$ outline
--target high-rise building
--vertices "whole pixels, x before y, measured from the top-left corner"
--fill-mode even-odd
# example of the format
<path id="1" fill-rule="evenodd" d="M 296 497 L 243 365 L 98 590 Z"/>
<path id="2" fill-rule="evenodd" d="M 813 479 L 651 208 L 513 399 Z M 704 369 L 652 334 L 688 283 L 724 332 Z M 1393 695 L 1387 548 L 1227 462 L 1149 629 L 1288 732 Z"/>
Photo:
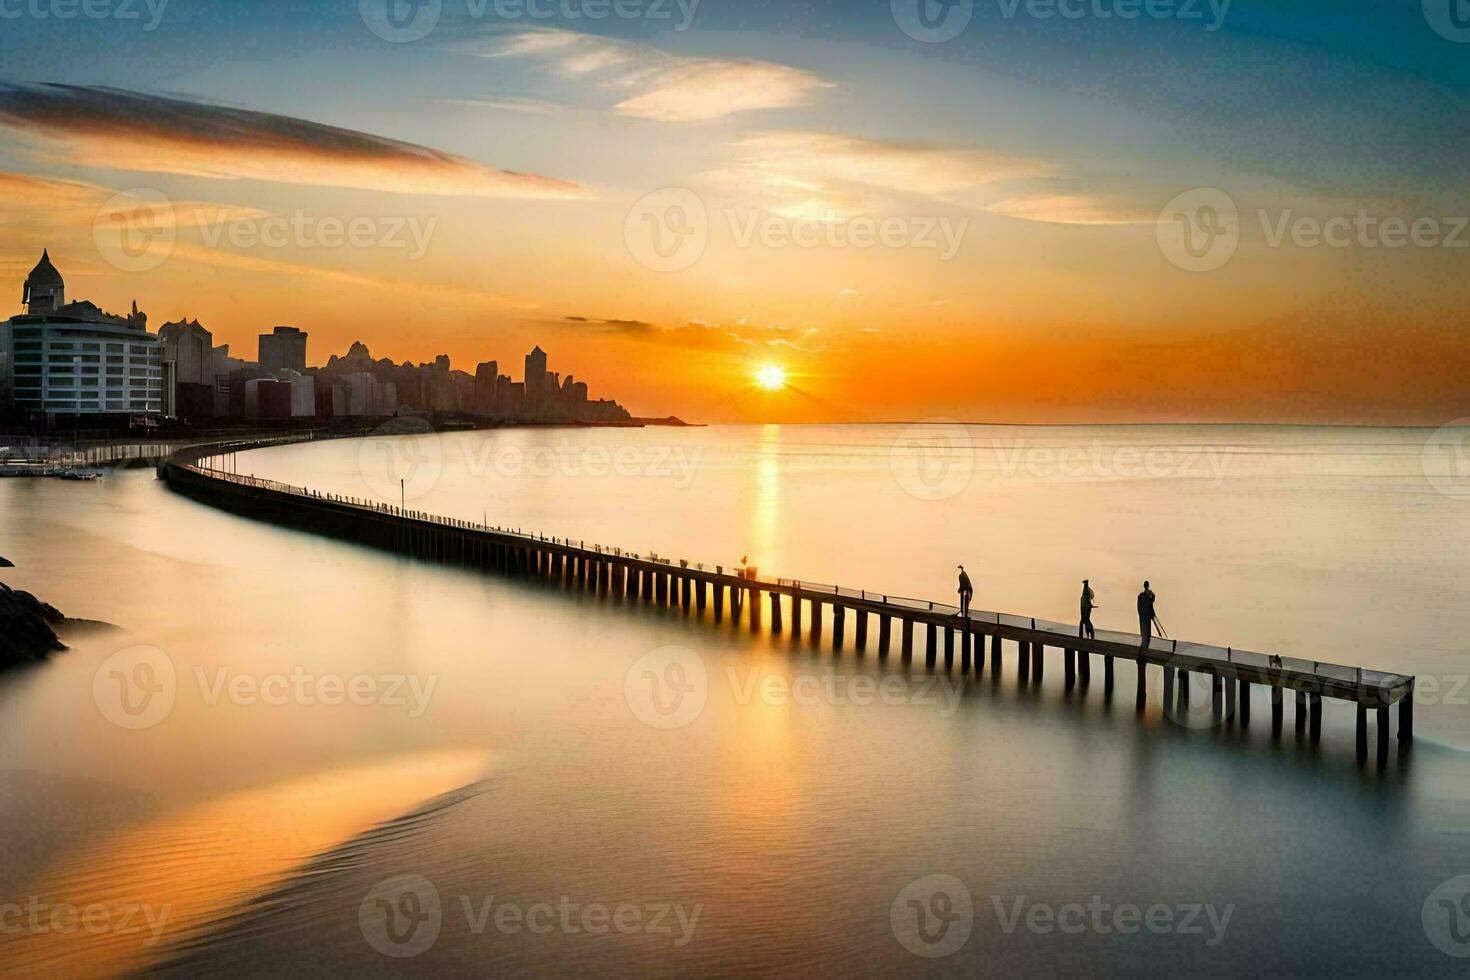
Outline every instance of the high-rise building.
<path id="1" fill-rule="evenodd" d="M 113 316 L 87 301 L 65 302 L 65 282 L 49 258 L 47 252 L 25 281 L 23 292 L 25 312 L 6 321 L 0 340 L 12 399 L 22 409 L 61 415 L 158 414 L 163 410 L 164 384 L 161 345 L 157 336 L 146 332 L 144 315 L 135 311 L 131 317 Z"/>
<path id="2" fill-rule="evenodd" d="M 212 333 L 195 320 L 166 323 L 159 329 L 158 337 L 164 348 L 164 360 L 174 362 L 176 379 L 180 383 L 214 385 L 214 351 Z"/>
<path id="3" fill-rule="evenodd" d="M 271 334 L 261 335 L 259 339 L 259 365 L 263 371 L 272 374 L 282 370 L 305 372 L 308 334 L 296 328 L 287 326 L 276 326 Z"/>
<path id="4" fill-rule="evenodd" d="M 294 371 L 282 371 L 277 376 L 278 380 L 290 387 L 290 415 L 294 418 L 309 418 L 315 416 L 317 410 L 316 377 L 311 375 L 304 375 Z"/>
<path id="5" fill-rule="evenodd" d="M 475 373 L 472 406 L 475 411 L 486 414 L 493 414 L 497 408 L 498 364 L 495 360 L 478 365 Z"/>
<path id="6" fill-rule="evenodd" d="M 333 399 L 332 414 L 337 416 L 360 417 L 390 417 L 396 414 L 398 406 L 397 386 L 392 382 L 380 382 L 371 374 L 364 372 L 355 372 L 342 375 L 338 384 L 333 386 Z"/>
<path id="7" fill-rule="evenodd" d="M 525 357 L 524 390 L 526 402 L 531 406 L 539 406 L 550 400 L 552 394 L 551 387 L 552 383 L 547 370 L 548 360 L 546 353 L 538 345 Z"/>

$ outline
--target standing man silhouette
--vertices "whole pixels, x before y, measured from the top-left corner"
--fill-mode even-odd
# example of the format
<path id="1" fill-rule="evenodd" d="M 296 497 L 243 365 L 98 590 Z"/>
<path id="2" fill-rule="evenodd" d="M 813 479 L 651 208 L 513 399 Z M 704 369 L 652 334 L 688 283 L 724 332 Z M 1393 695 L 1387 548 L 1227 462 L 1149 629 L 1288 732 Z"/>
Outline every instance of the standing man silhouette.
<path id="1" fill-rule="evenodd" d="M 963 566 L 959 564 L 958 587 L 958 592 L 960 600 L 960 617 L 967 617 L 973 592 L 973 585 Z"/>
<path id="2" fill-rule="evenodd" d="M 1079 636 L 1089 638 L 1095 638 L 1095 629 L 1091 620 L 1092 609 L 1096 608 L 1094 601 L 1095 593 L 1090 586 L 1088 579 L 1084 579 L 1082 585 L 1082 591 L 1080 599 L 1080 613 Z"/>
<path id="3" fill-rule="evenodd" d="M 1150 583 L 1146 580 L 1143 584 L 1143 591 L 1138 594 L 1137 607 L 1141 639 L 1141 649 L 1149 649 L 1153 628 L 1156 619 L 1155 610 L 1156 595 L 1150 588 Z"/>

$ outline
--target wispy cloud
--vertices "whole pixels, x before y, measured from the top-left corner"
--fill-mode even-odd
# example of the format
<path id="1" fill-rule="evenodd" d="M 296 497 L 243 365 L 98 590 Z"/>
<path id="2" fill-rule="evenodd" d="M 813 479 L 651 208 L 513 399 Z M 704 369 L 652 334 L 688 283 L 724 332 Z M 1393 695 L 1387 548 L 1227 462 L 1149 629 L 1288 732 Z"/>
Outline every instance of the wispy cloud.
<path id="1" fill-rule="evenodd" d="M 64 85 L 21 86 L 0 84 L 0 126 L 48 144 L 68 163 L 90 167 L 224 179 L 242 179 L 416 194 L 524 198 L 579 198 L 591 195 L 576 184 L 542 176 L 502 170 L 415 144 L 285 116 L 115 89 Z"/>
<path id="2" fill-rule="evenodd" d="M 95 254 L 91 241 L 97 228 L 106 227 L 142 209 L 162 227 L 185 230 L 264 216 L 267 212 L 252 208 L 202 201 L 156 202 L 82 181 L 46 178 L 27 174 L 0 172 L 0 199 L 6 202 L 0 213 L 0 227 L 5 233 L 5 251 L 23 261 L 37 248 L 69 249 L 72 264 L 78 262 L 77 253 Z"/>
<path id="3" fill-rule="evenodd" d="M 818 342 L 819 331 L 814 328 L 808 328 L 801 333 L 799 339 L 793 340 L 786 338 L 770 338 L 765 341 L 766 345 L 785 347 L 803 353 L 821 353 L 827 350 L 827 346 Z"/>
<path id="4" fill-rule="evenodd" d="M 1157 214 L 1149 214 L 1146 208 L 1121 202 L 1109 202 L 1098 196 L 1080 193 L 1074 194 L 1056 194 L 1042 191 L 1005 198 L 990 205 L 987 210 L 1006 216 L 1030 221 L 1065 224 L 1102 225 L 1153 223 Z"/>
<path id="5" fill-rule="evenodd" d="M 19 279 L 33 267 L 40 250 L 47 247 L 69 280 L 113 276 L 117 270 L 98 260 L 96 229 L 108 226 L 113 215 L 126 217 L 141 207 L 158 227 L 176 229 L 179 239 L 168 246 L 167 261 L 188 263 L 204 269 L 244 273 L 263 281 L 279 281 L 281 290 L 295 289 L 304 278 L 377 289 L 401 295 L 425 287 L 424 280 L 382 276 L 289 259 L 270 252 L 254 253 L 210 244 L 202 229 L 271 216 L 267 210 L 205 201 L 180 201 L 166 204 L 82 181 L 54 179 L 0 171 L 0 231 L 0 278 Z M 448 302 L 469 304 L 497 311 L 537 309 L 539 302 L 439 281 L 429 288 Z M 315 253 L 326 259 L 328 250 Z"/>
<path id="6" fill-rule="evenodd" d="M 472 52 L 486 58 L 532 58 L 564 76 L 589 80 L 621 97 L 612 108 L 618 115 L 669 122 L 704 122 L 752 111 L 792 107 L 808 103 L 818 91 L 834 86 L 811 72 L 767 61 L 679 56 L 645 45 L 563 30 L 533 30 L 504 35 L 474 44 Z"/>
<path id="7" fill-rule="evenodd" d="M 590 317 L 579 315 L 563 316 L 562 324 L 627 338 L 679 347 L 712 350 L 729 349 L 731 345 L 782 347 L 807 354 L 822 353 L 829 348 L 820 341 L 820 330 L 813 326 L 798 330 L 791 327 L 774 323 L 752 328 L 742 319 L 730 325 L 693 321 L 680 325 L 667 325 L 635 319 Z M 795 338 L 787 336 L 760 337 L 761 333 L 795 334 Z M 754 337 L 742 332 L 735 332 L 733 326 L 757 333 Z"/>
<path id="8" fill-rule="evenodd" d="M 666 329 L 648 321 L 612 318 L 592 318 L 576 315 L 565 316 L 563 321 L 583 325 L 588 328 L 604 332 L 641 335 L 648 335 L 666 331 Z"/>
<path id="9" fill-rule="evenodd" d="M 769 210 L 789 217 L 816 220 L 837 220 L 868 209 L 890 209 L 895 198 L 920 198 L 971 207 L 983 206 L 983 190 L 1003 180 L 1045 173 L 1045 165 L 1034 161 L 1004 157 L 973 150 L 814 132 L 770 132 L 749 137 L 735 143 L 736 165 L 707 175 L 716 184 L 760 200 Z"/>
<path id="10" fill-rule="evenodd" d="M 469 108 L 540 115 L 547 115 L 566 111 L 567 107 L 550 101 L 530 98 L 504 97 L 500 98 L 478 98 L 442 99 L 434 100 L 439 104 Z"/>

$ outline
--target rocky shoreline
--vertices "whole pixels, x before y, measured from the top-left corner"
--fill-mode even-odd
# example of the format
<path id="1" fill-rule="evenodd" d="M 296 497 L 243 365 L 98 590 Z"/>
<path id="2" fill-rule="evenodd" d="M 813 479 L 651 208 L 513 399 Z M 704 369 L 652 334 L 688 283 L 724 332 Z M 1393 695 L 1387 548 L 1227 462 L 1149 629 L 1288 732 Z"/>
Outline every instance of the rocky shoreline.
<path id="1" fill-rule="evenodd" d="M 26 592 L 16 591 L 0 582 L 0 670 L 38 661 L 66 648 L 57 636 L 55 628 L 65 623 L 66 619 L 57 609 Z"/>

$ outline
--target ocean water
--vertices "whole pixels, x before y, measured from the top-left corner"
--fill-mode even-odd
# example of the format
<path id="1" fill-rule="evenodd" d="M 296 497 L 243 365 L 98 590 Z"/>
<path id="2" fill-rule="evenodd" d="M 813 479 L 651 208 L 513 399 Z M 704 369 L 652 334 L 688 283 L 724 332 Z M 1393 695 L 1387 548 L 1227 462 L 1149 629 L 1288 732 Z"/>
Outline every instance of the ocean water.
<path id="1" fill-rule="evenodd" d="M 1157 675 L 1144 713 L 1134 711 L 1132 665 L 1119 663 L 1115 696 L 1101 681 L 1067 691 L 1055 650 L 1040 681 L 1020 682 L 1011 650 L 999 671 L 967 679 L 914 663 L 795 636 L 555 586 L 433 566 L 221 513 L 173 494 L 147 470 L 120 471 L 95 484 L 0 480 L 0 553 L 16 562 L 4 581 L 120 631 L 70 634 L 68 653 L 0 679 L 0 817 L 11 831 L 0 877 L 0 970 L 8 973 L 231 972 L 720 974 L 1108 972 L 1369 974 L 1457 972 L 1470 948 L 1470 696 L 1463 611 L 1469 606 L 1470 485 L 1459 431 L 1213 427 L 915 426 L 525 429 L 313 443 L 246 453 L 220 464 L 293 484 L 678 559 L 949 602 L 963 562 L 981 607 L 1068 621 L 1084 576 L 1098 592 L 1098 626 L 1131 630 L 1134 595 L 1148 577 L 1172 636 L 1418 675 L 1417 740 L 1381 765 L 1355 759 L 1352 708 L 1328 701 L 1321 743 L 1272 732 L 1263 690 L 1249 726 L 1161 709 Z"/>

